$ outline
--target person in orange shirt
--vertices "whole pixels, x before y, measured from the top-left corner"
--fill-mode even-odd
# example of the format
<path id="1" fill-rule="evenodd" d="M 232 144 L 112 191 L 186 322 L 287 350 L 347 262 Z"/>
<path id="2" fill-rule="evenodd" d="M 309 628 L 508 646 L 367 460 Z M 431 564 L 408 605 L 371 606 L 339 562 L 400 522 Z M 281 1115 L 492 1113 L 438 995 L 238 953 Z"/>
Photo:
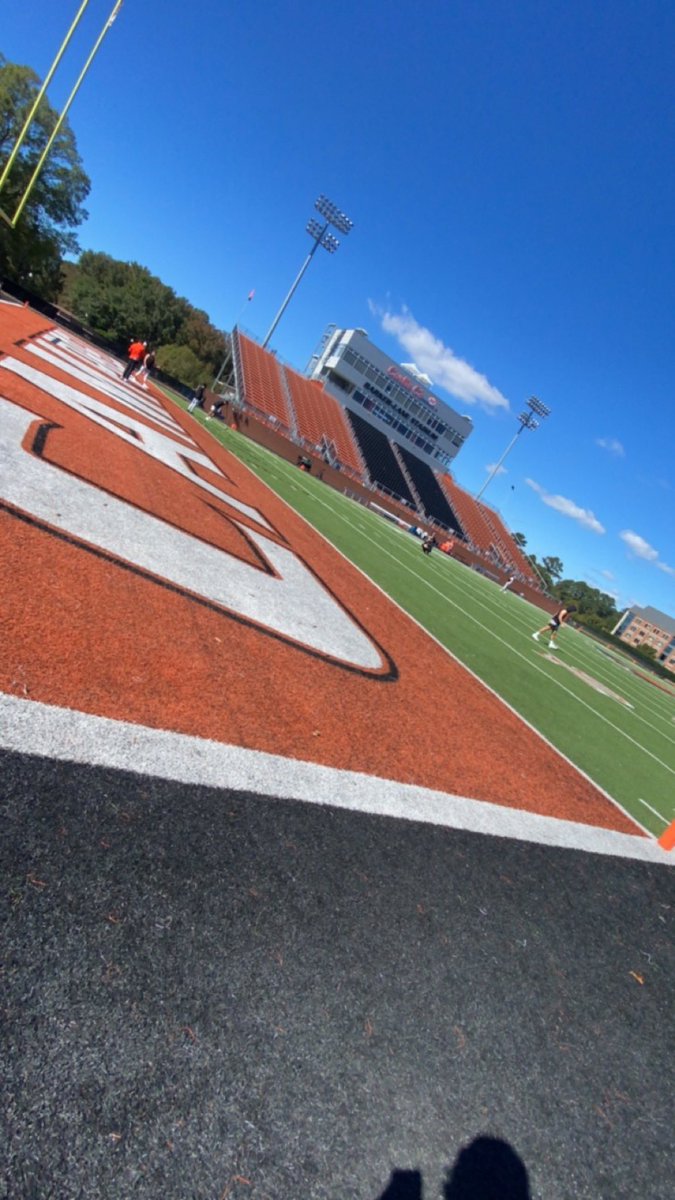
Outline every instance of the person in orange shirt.
<path id="1" fill-rule="evenodd" d="M 129 379 L 133 372 L 136 371 L 141 364 L 145 356 L 147 347 L 147 343 L 136 340 L 131 343 L 127 352 L 128 360 L 122 376 L 125 380 Z"/>

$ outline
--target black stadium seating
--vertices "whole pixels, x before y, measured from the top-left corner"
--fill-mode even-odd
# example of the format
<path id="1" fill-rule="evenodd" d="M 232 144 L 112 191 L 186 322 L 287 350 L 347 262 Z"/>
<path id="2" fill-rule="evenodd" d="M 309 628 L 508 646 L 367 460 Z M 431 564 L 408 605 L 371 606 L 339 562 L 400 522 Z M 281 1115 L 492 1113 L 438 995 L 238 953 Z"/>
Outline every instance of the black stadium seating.
<path id="1" fill-rule="evenodd" d="M 359 415 L 349 410 L 345 410 L 365 461 L 371 480 L 404 500 L 415 509 L 415 502 L 386 435 L 380 431 Z"/>
<path id="2" fill-rule="evenodd" d="M 428 516 L 452 530 L 455 535 L 463 539 L 465 535 L 459 520 L 437 481 L 432 469 L 423 461 L 397 442 L 396 446 L 403 460 Z"/>

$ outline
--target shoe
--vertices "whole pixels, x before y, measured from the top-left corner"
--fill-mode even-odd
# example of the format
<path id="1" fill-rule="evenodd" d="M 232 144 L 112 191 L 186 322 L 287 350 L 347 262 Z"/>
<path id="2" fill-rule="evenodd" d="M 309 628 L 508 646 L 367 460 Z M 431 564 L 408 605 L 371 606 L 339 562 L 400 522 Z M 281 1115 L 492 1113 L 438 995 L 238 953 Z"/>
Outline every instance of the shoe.
<path id="1" fill-rule="evenodd" d="M 531 636 L 535 641 L 539 641 L 540 636 L 538 632 L 534 632 Z"/>
<path id="2" fill-rule="evenodd" d="M 557 646 L 555 642 L 553 641 L 549 641 L 548 646 L 548 648 L 553 650 L 557 650 Z"/>

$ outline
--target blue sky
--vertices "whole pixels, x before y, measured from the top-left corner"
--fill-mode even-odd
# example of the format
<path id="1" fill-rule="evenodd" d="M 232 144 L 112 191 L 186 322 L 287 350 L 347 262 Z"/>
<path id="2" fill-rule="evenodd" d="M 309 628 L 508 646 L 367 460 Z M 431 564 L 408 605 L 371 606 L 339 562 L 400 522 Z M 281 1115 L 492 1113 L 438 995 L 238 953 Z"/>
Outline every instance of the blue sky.
<path id="1" fill-rule="evenodd" d="M 440 395 L 474 419 L 475 431 L 455 463 L 458 482 L 476 492 L 514 434 L 523 403 L 535 393 L 553 412 L 537 433 L 524 432 L 485 496 L 537 554 L 558 554 L 568 576 L 580 577 L 616 595 L 618 604 L 650 604 L 675 616 L 675 72 L 675 6 L 671 0 L 535 0 L 426 0 L 421 4 L 345 0 L 338 8 L 298 0 L 232 5 L 210 0 L 126 0 L 70 113 L 80 152 L 93 184 L 80 244 L 148 267 L 227 330 L 236 320 L 262 338 L 311 245 L 304 229 L 317 195 L 324 192 L 353 218 L 354 228 L 333 257 L 319 251 L 272 341 L 281 357 L 302 370 L 327 324 L 362 327 L 398 361 L 415 361 L 430 374 Z M 3 11 L 0 51 L 44 74 L 79 5 L 77 0 L 26 0 Z M 53 104 L 63 101 L 113 2 L 94 0 L 49 93 Z"/>

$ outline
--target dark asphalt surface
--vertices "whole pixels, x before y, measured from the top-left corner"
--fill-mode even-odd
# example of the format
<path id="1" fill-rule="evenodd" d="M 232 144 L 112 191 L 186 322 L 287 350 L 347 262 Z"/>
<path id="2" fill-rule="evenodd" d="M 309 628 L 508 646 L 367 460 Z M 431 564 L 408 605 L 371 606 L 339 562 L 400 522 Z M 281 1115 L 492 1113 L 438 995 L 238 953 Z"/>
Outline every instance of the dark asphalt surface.
<path id="1" fill-rule="evenodd" d="M 10 1200 L 87 1197 L 246 1200 L 528 1200 L 671 1200 L 673 1176 L 672 1139 L 675 877 L 669 869 L 295 803 L 196 787 L 5 753 L 0 756 L 2 795 L 3 964 L 2 968 L 3 1122 L 0 1194 Z"/>

